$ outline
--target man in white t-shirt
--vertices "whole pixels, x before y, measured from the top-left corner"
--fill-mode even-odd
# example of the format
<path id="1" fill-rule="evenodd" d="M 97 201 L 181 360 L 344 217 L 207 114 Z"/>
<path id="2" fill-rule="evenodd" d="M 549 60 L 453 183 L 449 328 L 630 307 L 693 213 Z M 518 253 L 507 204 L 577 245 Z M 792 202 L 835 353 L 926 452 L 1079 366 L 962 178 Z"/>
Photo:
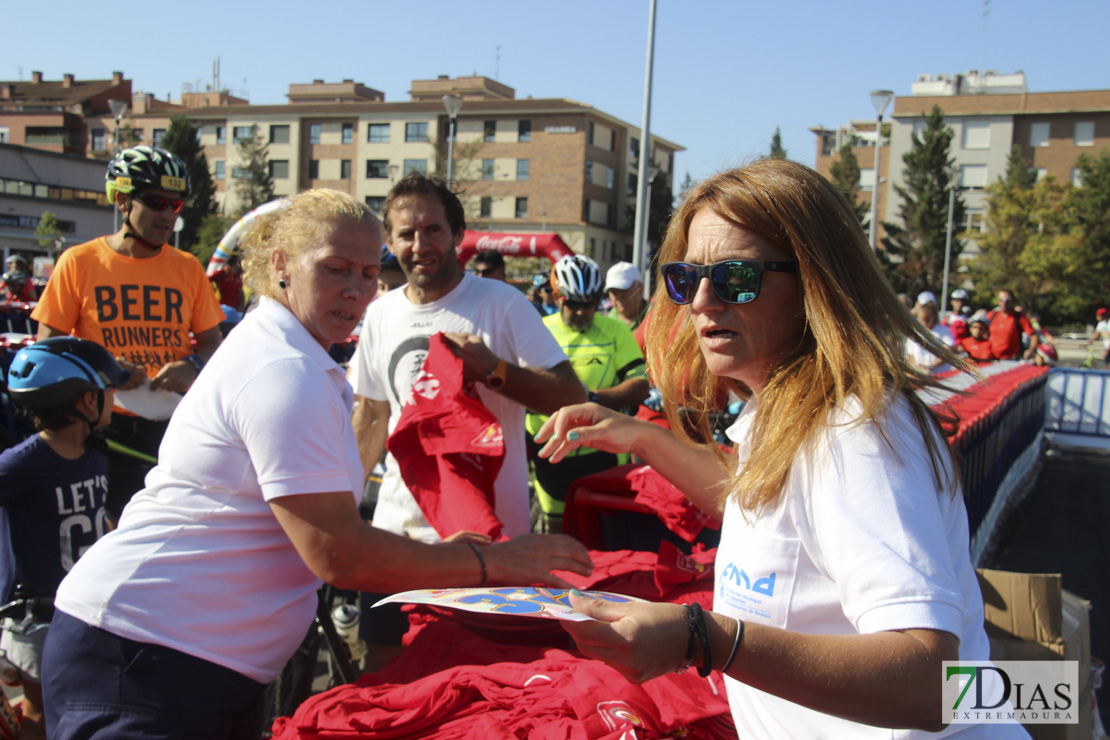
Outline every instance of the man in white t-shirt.
<path id="1" fill-rule="evenodd" d="M 363 463 L 368 473 L 380 459 L 422 366 L 432 334 L 444 331 L 454 353 L 463 359 L 465 381 L 476 383 L 479 398 L 502 424 L 505 458 L 494 485 L 494 511 L 503 524 L 503 533 L 511 537 L 529 532 L 529 506 L 524 424 L 526 408 L 548 415 L 565 405 L 587 401 L 586 392 L 562 350 L 524 295 L 511 285 L 466 274 L 455 255 L 466 228 L 462 205 L 441 180 L 410 172 L 391 189 L 382 212 L 390 246 L 409 282 L 403 290 L 392 291 L 368 307 L 349 377 L 358 400 L 353 420 Z M 374 526 L 432 543 L 441 539 L 422 514 L 390 454 L 373 513 Z M 380 649 L 383 644 L 398 643 L 407 622 L 371 625 L 371 615 L 364 608 L 361 631 L 379 647 L 378 656 L 387 659 L 389 651 Z M 374 609 L 373 620 L 385 608 Z"/>

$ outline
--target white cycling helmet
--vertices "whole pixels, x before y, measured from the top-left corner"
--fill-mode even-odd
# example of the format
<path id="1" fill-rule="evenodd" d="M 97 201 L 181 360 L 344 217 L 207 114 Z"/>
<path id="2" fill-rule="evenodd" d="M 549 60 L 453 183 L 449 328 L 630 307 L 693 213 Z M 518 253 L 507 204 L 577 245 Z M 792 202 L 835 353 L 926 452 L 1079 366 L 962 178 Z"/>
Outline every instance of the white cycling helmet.
<path id="1" fill-rule="evenodd" d="M 568 255 L 556 262 L 552 269 L 551 283 L 556 292 L 568 300 L 578 302 L 591 302 L 599 299 L 602 292 L 602 275 L 598 264 L 590 258 L 582 255 Z"/>

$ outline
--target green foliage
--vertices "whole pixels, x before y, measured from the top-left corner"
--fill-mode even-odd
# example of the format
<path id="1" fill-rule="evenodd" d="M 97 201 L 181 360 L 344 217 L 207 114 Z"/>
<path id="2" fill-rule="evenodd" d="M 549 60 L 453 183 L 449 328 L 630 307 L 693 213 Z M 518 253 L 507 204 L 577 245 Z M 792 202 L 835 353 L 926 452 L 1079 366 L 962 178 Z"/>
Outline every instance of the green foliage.
<path id="1" fill-rule="evenodd" d="M 56 215 L 49 211 L 45 211 L 41 214 L 39 225 L 35 228 L 35 233 L 40 247 L 49 248 L 54 246 L 55 242 L 63 235 Z"/>
<path id="2" fill-rule="evenodd" d="M 897 291 L 914 295 L 923 290 L 939 291 L 943 281 L 950 192 L 959 186 L 951 181 L 953 161 L 949 156 L 953 131 L 945 125 L 943 111 L 936 104 L 925 119 L 926 126 L 919 137 L 915 137 L 912 148 L 903 157 L 905 187 L 893 186 L 903 202 L 899 212 L 902 224 L 884 222 L 885 236 L 882 240 L 884 250 L 879 254 L 888 278 Z M 957 191 L 954 200 L 952 222 L 957 230 L 964 221 L 965 205 Z M 950 271 L 955 272 L 964 244 L 954 232 L 952 241 Z"/>
<path id="3" fill-rule="evenodd" d="M 845 196 L 865 231 L 869 220 L 869 205 L 859 200 L 859 187 L 860 171 L 857 158 L 852 149 L 850 143 L 845 143 L 839 151 L 837 157 L 830 166 L 831 181 Z"/>
<path id="4" fill-rule="evenodd" d="M 660 174 L 651 182 L 648 195 L 649 202 L 648 221 L 645 238 L 651 250 L 657 251 L 661 244 L 674 209 L 675 200 L 668 177 Z M 635 204 L 626 207 L 626 222 L 628 226 L 626 231 L 634 231 L 636 213 Z"/>
<path id="5" fill-rule="evenodd" d="M 197 230 L 197 237 L 192 252 L 205 268 L 220 241 L 234 223 L 235 219 L 225 217 L 213 212 L 204 216 Z"/>
<path id="6" fill-rule="evenodd" d="M 779 158 L 783 159 L 787 158 L 787 151 L 783 148 L 781 138 L 781 127 L 777 127 L 772 138 L 770 152 L 768 156 L 770 158 Z"/>
<path id="7" fill-rule="evenodd" d="M 138 132 L 128 123 L 123 125 L 118 131 L 119 137 L 119 151 L 139 145 L 141 143 Z"/>
<path id="8" fill-rule="evenodd" d="M 198 129 L 182 114 L 173 118 L 162 140 L 162 147 L 175 154 L 183 160 L 190 178 L 191 194 L 180 216 L 185 223 L 180 235 L 180 249 L 196 253 L 195 248 L 198 243 L 198 231 L 206 216 L 217 212 L 216 188 L 211 175 L 206 157 L 198 138 Z"/>
<path id="9" fill-rule="evenodd" d="M 698 183 L 693 180 L 688 170 L 680 186 L 679 194 L 676 199 L 677 204 L 683 203 L 689 193 Z"/>
<path id="10" fill-rule="evenodd" d="M 235 186 L 239 205 L 237 216 L 241 216 L 256 207 L 272 200 L 274 196 L 274 184 L 269 172 L 268 144 L 256 129 L 252 137 L 237 141 L 239 165 L 245 176 L 238 179 Z"/>

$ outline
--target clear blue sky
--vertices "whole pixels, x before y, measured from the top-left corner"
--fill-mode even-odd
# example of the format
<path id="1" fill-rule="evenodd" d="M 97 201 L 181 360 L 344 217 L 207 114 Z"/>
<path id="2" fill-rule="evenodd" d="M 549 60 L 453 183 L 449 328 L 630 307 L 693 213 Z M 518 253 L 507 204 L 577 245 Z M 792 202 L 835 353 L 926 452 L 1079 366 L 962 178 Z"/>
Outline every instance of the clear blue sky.
<path id="1" fill-rule="evenodd" d="M 203 1 L 127 7 L 62 0 L 48 6 L 11 2 L 3 9 L 4 40 L 0 45 L 0 80 L 29 79 L 33 69 L 54 80 L 69 72 L 80 78 L 104 78 L 121 69 L 138 90 L 177 97 L 184 83 L 210 83 L 213 60 L 220 56 L 222 84 L 260 104 L 284 103 L 288 84 L 351 78 L 384 92 L 388 101 L 406 101 L 411 80 L 479 73 L 514 87 L 518 97 L 571 97 L 639 126 L 642 115 L 649 0 L 561 0 L 527 3 L 493 0 L 476 2 L 339 0 L 320 3 L 273 0 L 269 4 Z M 919 73 L 961 73 L 971 69 L 1024 70 L 1030 91 L 1110 89 L 1110 64 L 1102 40 L 1110 26 L 1110 0 L 992 0 L 984 22 L 984 0 L 952 0 L 834 3 L 805 0 L 658 0 L 652 116 L 652 131 L 688 148 L 675 159 L 678 182 L 688 173 L 695 179 L 766 153 L 777 125 L 790 158 L 813 165 L 816 141 L 807 128 L 875 117 L 868 91 L 883 87 L 905 96 Z"/>

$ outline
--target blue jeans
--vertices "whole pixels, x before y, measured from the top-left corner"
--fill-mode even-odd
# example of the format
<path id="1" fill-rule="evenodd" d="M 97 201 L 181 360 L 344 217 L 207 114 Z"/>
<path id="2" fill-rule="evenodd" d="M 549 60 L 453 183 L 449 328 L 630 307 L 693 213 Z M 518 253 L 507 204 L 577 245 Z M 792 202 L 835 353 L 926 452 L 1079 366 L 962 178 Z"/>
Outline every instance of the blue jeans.
<path id="1" fill-rule="evenodd" d="M 79 738 L 129 738 L 191 740 L 198 738 L 258 740 L 263 730 L 265 686 L 232 670 L 166 647 L 122 638 L 57 610 L 51 625 L 43 658 L 43 683 L 47 736 L 55 740 L 75 740 Z"/>

